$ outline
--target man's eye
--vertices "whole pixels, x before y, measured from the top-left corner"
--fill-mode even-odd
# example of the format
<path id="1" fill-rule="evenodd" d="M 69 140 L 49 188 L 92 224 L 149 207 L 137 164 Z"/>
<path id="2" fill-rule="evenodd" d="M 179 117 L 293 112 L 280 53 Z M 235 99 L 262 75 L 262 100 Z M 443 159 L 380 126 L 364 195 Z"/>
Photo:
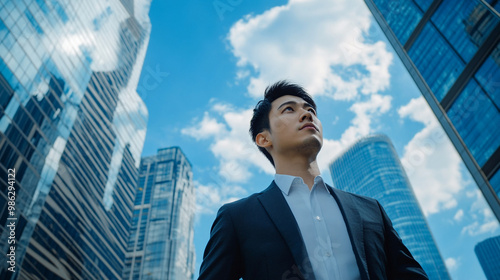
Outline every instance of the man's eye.
<path id="1" fill-rule="evenodd" d="M 293 111 L 293 108 L 291 107 L 287 107 L 284 109 L 284 113 L 286 111 Z"/>
<path id="2" fill-rule="evenodd" d="M 316 115 L 316 111 L 312 108 L 310 108 L 309 111 Z"/>

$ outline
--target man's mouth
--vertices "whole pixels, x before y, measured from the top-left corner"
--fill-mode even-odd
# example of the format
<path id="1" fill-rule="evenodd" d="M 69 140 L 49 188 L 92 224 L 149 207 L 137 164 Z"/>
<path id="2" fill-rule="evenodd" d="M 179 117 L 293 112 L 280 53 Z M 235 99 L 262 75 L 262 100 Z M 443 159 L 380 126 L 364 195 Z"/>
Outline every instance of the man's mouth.
<path id="1" fill-rule="evenodd" d="M 309 123 L 304 125 L 298 130 L 309 129 L 313 129 L 317 131 L 319 131 L 317 127 L 312 123 Z"/>

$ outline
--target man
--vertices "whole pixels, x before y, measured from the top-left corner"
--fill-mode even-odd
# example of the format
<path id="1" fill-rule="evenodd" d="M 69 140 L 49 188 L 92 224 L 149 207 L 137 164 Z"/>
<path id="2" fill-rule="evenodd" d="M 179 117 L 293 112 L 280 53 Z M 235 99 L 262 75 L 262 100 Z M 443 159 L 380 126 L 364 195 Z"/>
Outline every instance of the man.
<path id="1" fill-rule="evenodd" d="M 250 129 L 253 140 L 274 166 L 276 170 L 275 178 L 268 188 L 261 192 L 221 207 L 214 222 L 201 266 L 199 279 L 253 279 L 257 280 L 302 279 L 427 279 L 425 272 L 414 259 L 397 234 L 383 209 L 376 200 L 341 191 L 326 185 L 320 175 L 316 157 L 322 146 L 322 125 L 318 118 L 314 101 L 300 86 L 282 81 L 267 88 L 264 97 L 255 107 Z"/>

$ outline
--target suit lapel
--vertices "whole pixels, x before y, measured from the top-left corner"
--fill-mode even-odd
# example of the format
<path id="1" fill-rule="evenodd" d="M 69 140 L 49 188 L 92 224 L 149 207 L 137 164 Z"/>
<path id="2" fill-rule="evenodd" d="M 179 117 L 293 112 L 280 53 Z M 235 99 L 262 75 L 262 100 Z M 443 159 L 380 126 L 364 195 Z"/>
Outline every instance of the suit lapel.
<path id="1" fill-rule="evenodd" d="M 312 269 L 302 237 L 297 223 L 289 207 L 278 186 L 277 186 L 274 181 L 271 184 L 258 198 L 262 205 L 282 236 L 292 253 L 294 259 L 299 268 L 300 271 L 306 279 L 314 279 L 313 275 L 307 277 L 307 271 L 312 271 Z"/>
<path id="2" fill-rule="evenodd" d="M 366 256 L 364 247 L 363 226 L 361 217 L 359 213 L 359 207 L 356 207 L 355 203 L 350 195 L 332 188 L 331 186 L 327 186 L 330 192 L 336 201 L 340 209 L 344 219 L 353 248 L 356 258 L 358 266 L 360 270 L 361 279 L 369 279 L 368 269 L 366 260 Z"/>

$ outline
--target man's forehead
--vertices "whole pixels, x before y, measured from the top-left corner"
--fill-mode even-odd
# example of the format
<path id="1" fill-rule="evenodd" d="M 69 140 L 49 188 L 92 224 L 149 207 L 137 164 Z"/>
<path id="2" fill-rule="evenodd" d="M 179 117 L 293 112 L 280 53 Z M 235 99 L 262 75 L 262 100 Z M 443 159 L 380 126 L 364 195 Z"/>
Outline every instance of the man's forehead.
<path id="1" fill-rule="evenodd" d="M 275 108 L 275 109 L 282 105 L 284 103 L 290 102 L 294 102 L 300 104 L 309 103 L 300 97 L 295 96 L 291 95 L 285 95 L 278 98 L 271 103 L 273 108 Z"/>

